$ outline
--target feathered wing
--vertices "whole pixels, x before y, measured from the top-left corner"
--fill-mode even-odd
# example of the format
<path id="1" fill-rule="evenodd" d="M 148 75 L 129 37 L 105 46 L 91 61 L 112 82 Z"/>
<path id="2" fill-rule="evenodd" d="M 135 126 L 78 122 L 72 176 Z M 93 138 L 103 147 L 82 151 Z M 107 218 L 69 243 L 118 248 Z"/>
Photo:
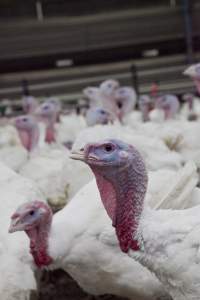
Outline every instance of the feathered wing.
<path id="1" fill-rule="evenodd" d="M 182 209 L 190 207 L 190 197 L 189 197 L 196 186 L 198 181 L 196 165 L 192 161 L 188 161 L 185 166 L 177 172 L 177 178 L 173 185 L 172 185 L 164 196 L 154 207 L 156 209 Z"/>

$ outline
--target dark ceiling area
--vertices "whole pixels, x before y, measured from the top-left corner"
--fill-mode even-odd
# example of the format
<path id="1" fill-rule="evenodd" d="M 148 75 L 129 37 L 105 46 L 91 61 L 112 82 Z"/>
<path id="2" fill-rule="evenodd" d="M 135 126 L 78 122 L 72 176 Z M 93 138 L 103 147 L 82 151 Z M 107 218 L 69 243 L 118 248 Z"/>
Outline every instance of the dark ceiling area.
<path id="1" fill-rule="evenodd" d="M 40 0 L 43 8 L 43 13 L 45 17 L 71 16 L 78 16 L 92 14 L 108 12 L 118 11 L 126 9 L 132 9 L 153 7 L 164 6 L 169 6 L 170 2 L 169 0 L 111 0 L 90 0 L 86 1 L 82 0 Z M 0 18 L 6 20 L 4 19 L 17 18 L 34 18 L 36 14 L 36 0 L 19 0 L 15 1 L 11 0 L 2 0 L 0 3 Z M 182 1 L 180 0 L 176 1 L 177 6 Z"/>
<path id="2" fill-rule="evenodd" d="M 103 63 L 111 61 L 116 61 L 142 57 L 144 51 L 156 48 L 160 55 L 176 54 L 186 52 L 186 47 L 185 37 L 186 31 L 183 1 L 179 1 L 172 3 L 172 1 L 161 0 L 130 1 L 132 0 L 103 0 L 99 1 L 93 0 L 86 1 L 74 0 L 70 0 L 66 1 L 62 0 L 44 0 L 40 2 L 18 0 L 20 1 L 3 0 L 0 4 L 1 23 L 0 32 L 0 61 L 1 65 L 0 72 L 7 72 L 55 68 L 57 60 L 70 60 L 74 66 L 95 63 Z M 191 35 L 194 43 L 194 50 L 199 47 L 200 30 L 199 21 L 200 7 L 198 3 L 190 2 L 191 29 L 192 29 Z M 39 2 L 42 12 L 42 21 L 36 17 L 37 6 Z"/>

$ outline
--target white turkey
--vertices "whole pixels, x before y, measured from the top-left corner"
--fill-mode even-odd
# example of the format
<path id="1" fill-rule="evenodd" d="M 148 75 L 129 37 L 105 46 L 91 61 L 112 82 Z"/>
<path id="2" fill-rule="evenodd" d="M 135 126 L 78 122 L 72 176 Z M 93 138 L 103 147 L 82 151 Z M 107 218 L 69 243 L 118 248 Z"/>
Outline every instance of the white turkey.
<path id="1" fill-rule="evenodd" d="M 95 181 L 92 181 L 80 190 L 78 193 L 67 206 L 53 216 L 49 207 L 42 202 L 35 201 L 24 204 L 17 209 L 12 216 L 10 228 L 10 232 L 25 230 L 29 237 L 31 250 L 35 264 L 39 267 L 61 268 L 68 272 L 79 284 L 84 290 L 91 294 L 98 295 L 109 293 L 133 299 L 142 300 L 168 299 L 161 285 L 152 275 L 136 262 L 120 251 L 114 230 L 111 225 L 111 221 L 108 217 L 103 207 Z M 196 180 L 195 169 L 192 165 L 184 168 L 181 172 L 173 173 L 169 176 L 161 178 L 161 173 L 150 174 L 151 181 L 148 191 L 149 202 L 159 207 L 164 207 L 169 204 L 174 193 L 179 200 L 175 203 L 171 202 L 172 206 L 181 206 L 187 202 L 188 194 L 199 193 L 194 189 Z M 160 179 L 160 185 L 156 185 Z M 27 246 L 27 254 L 29 257 L 28 250 Z"/>
<path id="2" fill-rule="evenodd" d="M 38 198 L 44 200 L 43 196 L 32 182 L 16 173 L 0 162 L 0 190 L 1 196 L 0 209 L 1 213 L 0 224 L 0 271 L 2 275 L 0 282 L 0 299 L 9 300 L 25 300 L 29 299 L 31 291 L 36 291 L 36 283 L 33 271 L 30 267 L 31 260 L 26 250 L 28 246 L 27 239 L 20 235 L 16 235 L 14 239 L 8 234 L 8 229 L 11 215 L 16 205 L 20 205 L 26 201 L 31 201 Z"/>
<path id="3" fill-rule="evenodd" d="M 193 81 L 199 94 L 200 94 L 200 63 L 196 63 L 198 64 L 194 64 L 186 68 L 186 70 L 182 73 L 185 75 L 191 77 L 191 78 Z"/>
<path id="4" fill-rule="evenodd" d="M 16 118 L 15 122 L 23 145 L 29 154 L 26 160 L 20 167 L 18 170 L 20 174 L 31 179 L 36 183 L 38 187 L 43 193 L 50 204 L 57 209 L 63 206 L 85 183 L 89 182 L 91 176 L 86 168 L 81 164 L 74 162 L 69 159 L 69 151 L 63 146 L 53 142 L 54 140 L 54 131 L 49 125 L 47 132 L 46 141 L 53 143 L 50 145 L 43 144 L 42 146 L 38 145 L 39 140 L 40 130 L 37 121 L 34 117 L 26 115 L 27 116 L 21 116 Z M 16 162 L 17 157 L 12 152 L 12 159 Z M 79 176 L 76 176 L 77 168 L 79 172 Z"/>
<path id="5" fill-rule="evenodd" d="M 137 260 L 157 276 L 173 299 L 178 300 L 198 300 L 200 293 L 200 272 L 199 268 L 200 258 L 199 247 L 200 249 L 200 205 L 188 209 L 180 210 L 154 210 L 149 207 L 145 200 L 147 189 L 148 177 L 144 161 L 142 157 L 135 147 L 118 140 L 109 140 L 98 143 L 87 144 L 83 150 L 75 154 L 75 158 L 86 162 L 90 167 L 94 173 L 104 207 L 112 220 L 112 225 L 114 226 L 121 250 L 125 253 Z M 172 201 L 176 202 L 176 196 Z"/>

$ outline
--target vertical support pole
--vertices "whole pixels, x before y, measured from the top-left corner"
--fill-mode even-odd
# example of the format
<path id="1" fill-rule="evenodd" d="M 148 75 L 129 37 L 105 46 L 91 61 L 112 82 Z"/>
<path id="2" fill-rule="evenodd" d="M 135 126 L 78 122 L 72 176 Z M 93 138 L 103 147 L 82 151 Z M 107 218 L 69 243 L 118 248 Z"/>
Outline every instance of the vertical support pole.
<path id="1" fill-rule="evenodd" d="M 139 87 L 138 76 L 137 67 L 134 65 L 132 65 L 131 68 L 132 78 L 132 82 L 137 94 L 139 94 Z"/>
<path id="2" fill-rule="evenodd" d="M 36 12 L 37 20 L 41 22 L 44 20 L 44 17 L 42 4 L 40 0 L 36 0 Z"/>
<path id="3" fill-rule="evenodd" d="M 191 64 L 191 62 L 192 64 L 194 59 L 193 50 L 193 46 L 192 29 L 192 6 L 190 2 L 190 0 L 182 0 L 183 4 L 183 9 L 185 28 L 185 37 L 187 56 L 187 62 Z"/>
<path id="4" fill-rule="evenodd" d="M 170 7 L 176 7 L 176 0 L 170 0 Z"/>

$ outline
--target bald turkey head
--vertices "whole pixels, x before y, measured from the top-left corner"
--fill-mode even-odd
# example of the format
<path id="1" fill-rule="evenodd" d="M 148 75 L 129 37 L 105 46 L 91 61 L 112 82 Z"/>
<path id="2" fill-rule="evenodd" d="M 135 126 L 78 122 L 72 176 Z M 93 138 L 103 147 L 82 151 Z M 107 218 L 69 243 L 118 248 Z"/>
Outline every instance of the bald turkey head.
<path id="1" fill-rule="evenodd" d="M 49 102 L 44 102 L 43 104 L 39 106 L 36 112 L 38 117 L 46 124 L 46 132 L 45 141 L 50 144 L 56 141 L 55 132 L 55 125 L 57 118 L 57 109 L 55 103 Z"/>
<path id="2" fill-rule="evenodd" d="M 34 259 L 35 264 L 40 267 L 46 266 L 52 263 L 52 258 L 48 254 L 48 241 L 49 233 L 52 222 L 52 218 L 53 214 L 49 206 L 43 202 L 39 201 L 29 202 L 25 203 L 18 207 L 18 208 L 15 212 L 11 217 L 11 223 L 9 229 L 9 234 L 18 231 L 25 231 L 28 236 L 30 240 L 30 252 Z"/>
<path id="3" fill-rule="evenodd" d="M 122 120 L 124 116 L 131 112 L 134 108 L 136 104 L 136 98 L 137 98 L 135 90 L 131 87 L 120 87 L 116 90 L 115 95 L 115 99 L 117 107 L 118 105 L 119 111 L 118 116 L 120 120 Z"/>
<path id="4" fill-rule="evenodd" d="M 185 75 L 190 76 L 193 81 L 197 89 L 199 96 L 200 94 L 200 63 L 196 64 L 195 64 L 188 67 L 183 73 Z"/>
<path id="5" fill-rule="evenodd" d="M 146 193 L 148 177 L 143 159 L 138 151 L 132 146 L 118 140 L 108 140 L 100 142 L 88 144 L 78 152 L 72 152 L 71 158 L 86 162 L 94 173 L 102 201 L 106 210 L 112 221 L 113 226 L 116 228 L 116 232 L 122 251 L 127 252 L 131 249 L 136 251 L 139 250 L 139 246 L 136 234 L 139 221 L 143 207 L 144 198 Z"/>
<path id="6" fill-rule="evenodd" d="M 33 116 L 29 115 L 23 115 L 25 116 L 20 116 L 15 118 L 15 122 L 14 123 L 17 130 L 22 144 L 29 152 L 35 149 L 38 144 L 39 140 L 39 128 L 36 120 Z"/>
<path id="7" fill-rule="evenodd" d="M 163 109 L 165 114 L 165 119 L 170 119 L 174 117 L 177 113 L 180 107 L 179 101 L 177 97 L 175 95 L 165 94 L 167 95 L 163 95 L 156 98 L 156 108 Z"/>
<path id="8" fill-rule="evenodd" d="M 88 126 L 93 126 L 98 124 L 105 125 L 109 123 L 109 122 L 113 122 L 114 118 L 111 113 L 100 107 L 93 107 L 88 110 L 86 114 L 86 121 Z"/>

